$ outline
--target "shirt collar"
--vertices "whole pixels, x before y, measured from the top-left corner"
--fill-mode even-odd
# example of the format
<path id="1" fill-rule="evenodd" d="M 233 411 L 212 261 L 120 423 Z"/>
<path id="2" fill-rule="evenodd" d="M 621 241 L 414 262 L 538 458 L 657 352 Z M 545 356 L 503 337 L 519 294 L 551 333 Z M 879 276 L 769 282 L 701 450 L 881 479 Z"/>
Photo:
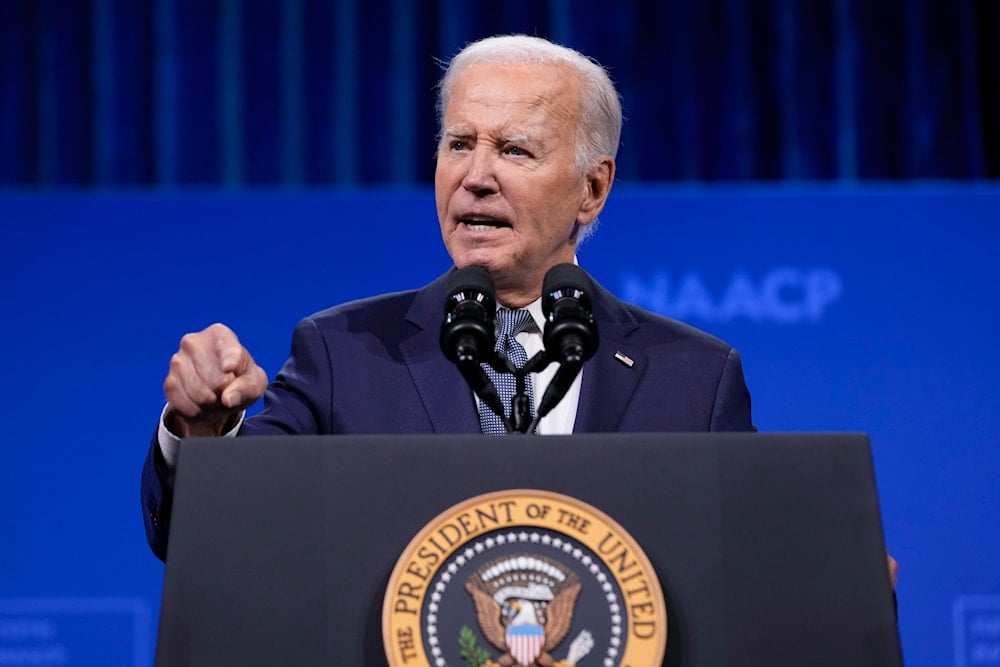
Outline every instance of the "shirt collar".
<path id="1" fill-rule="evenodd" d="M 542 310 L 541 301 L 541 297 L 524 307 L 530 312 L 536 328 L 536 330 L 531 333 L 538 333 L 544 330 L 545 318 Z"/>
<path id="2" fill-rule="evenodd" d="M 539 298 L 525 306 L 518 308 L 510 308 L 497 303 L 497 312 L 502 309 L 509 310 L 528 310 L 532 318 L 535 327 L 524 331 L 527 333 L 539 333 L 543 331 L 545 322 L 545 318 L 542 310 L 541 301 L 541 296 Z"/>
<path id="3" fill-rule="evenodd" d="M 542 300 L 541 297 L 521 308 L 526 309 L 530 312 L 535 326 L 535 330 L 530 330 L 526 333 L 540 333 L 544 330 L 546 319 L 543 313 L 541 303 Z M 574 255 L 573 264 L 579 266 L 578 258 Z M 497 310 L 509 307 L 500 305 L 498 301 Z"/>

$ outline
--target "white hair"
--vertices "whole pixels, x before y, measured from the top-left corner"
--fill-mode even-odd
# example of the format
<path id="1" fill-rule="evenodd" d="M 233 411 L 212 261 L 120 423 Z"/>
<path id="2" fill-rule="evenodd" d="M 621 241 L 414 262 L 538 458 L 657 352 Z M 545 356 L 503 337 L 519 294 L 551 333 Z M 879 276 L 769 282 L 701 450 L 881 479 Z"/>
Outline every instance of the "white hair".
<path id="1" fill-rule="evenodd" d="M 438 87 L 437 109 L 439 122 L 443 122 L 444 111 L 447 107 L 455 80 L 465 70 L 478 63 L 515 64 L 551 64 L 568 66 L 578 73 L 582 79 L 580 106 L 581 116 L 577 131 L 576 166 L 584 174 L 600 156 L 616 157 L 622 126 L 622 109 L 618 93 L 606 70 L 593 60 L 576 51 L 541 38 L 524 35 L 506 35 L 486 38 L 467 45 L 448 64 Z"/>

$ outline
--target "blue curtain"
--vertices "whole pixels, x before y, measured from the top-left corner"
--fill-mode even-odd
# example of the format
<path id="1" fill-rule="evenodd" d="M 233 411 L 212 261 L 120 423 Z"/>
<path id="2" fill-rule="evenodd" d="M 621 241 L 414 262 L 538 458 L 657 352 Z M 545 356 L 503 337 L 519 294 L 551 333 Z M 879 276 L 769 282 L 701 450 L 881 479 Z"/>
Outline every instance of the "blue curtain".
<path id="1" fill-rule="evenodd" d="M 6 0 L 0 3 L 0 186 L 157 186 L 296 187 L 423 184 L 432 181 L 436 126 L 433 104 L 440 64 L 467 42 L 494 33 L 520 32 L 545 36 L 583 51 L 609 68 L 622 93 L 627 116 L 618 173 L 627 181 L 730 181 L 902 179 L 995 179 L 1000 177 L 1000 3 L 993 0 L 639 0 L 597 4 L 567 0 L 428 0 L 297 0 L 250 2 L 235 0 Z"/>

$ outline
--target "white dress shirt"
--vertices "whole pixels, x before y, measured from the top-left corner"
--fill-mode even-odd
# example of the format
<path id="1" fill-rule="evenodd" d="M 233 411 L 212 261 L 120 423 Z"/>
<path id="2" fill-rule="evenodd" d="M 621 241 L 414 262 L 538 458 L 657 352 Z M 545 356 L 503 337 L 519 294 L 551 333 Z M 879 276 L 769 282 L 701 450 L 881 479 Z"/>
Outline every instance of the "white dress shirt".
<path id="1" fill-rule="evenodd" d="M 583 370 L 581 370 L 563 399 L 539 422 L 537 433 L 543 435 L 572 434 L 579 401 Z M 525 307 L 530 313 L 535 324 L 534 330 L 521 332 L 514 337 L 523 346 L 529 359 L 543 348 L 542 332 L 545 322 L 540 298 Z M 539 373 L 531 373 L 529 377 L 532 381 L 534 402 L 536 408 L 541 398 L 559 367 L 559 364 L 551 363 Z"/>

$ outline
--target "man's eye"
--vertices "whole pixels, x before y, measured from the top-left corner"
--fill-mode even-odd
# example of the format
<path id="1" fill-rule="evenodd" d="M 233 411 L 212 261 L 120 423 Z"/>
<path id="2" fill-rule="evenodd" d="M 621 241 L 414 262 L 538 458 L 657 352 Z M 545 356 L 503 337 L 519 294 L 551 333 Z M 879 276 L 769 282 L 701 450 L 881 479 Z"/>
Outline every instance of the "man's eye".
<path id="1" fill-rule="evenodd" d="M 450 150 L 455 151 L 461 151 L 466 150 L 468 146 L 467 142 L 460 140 L 453 140 L 450 144 Z"/>
<path id="2" fill-rule="evenodd" d="M 510 155 L 519 156 L 525 156 L 529 154 L 522 148 L 518 146 L 509 146 L 505 148 L 505 152 Z"/>

